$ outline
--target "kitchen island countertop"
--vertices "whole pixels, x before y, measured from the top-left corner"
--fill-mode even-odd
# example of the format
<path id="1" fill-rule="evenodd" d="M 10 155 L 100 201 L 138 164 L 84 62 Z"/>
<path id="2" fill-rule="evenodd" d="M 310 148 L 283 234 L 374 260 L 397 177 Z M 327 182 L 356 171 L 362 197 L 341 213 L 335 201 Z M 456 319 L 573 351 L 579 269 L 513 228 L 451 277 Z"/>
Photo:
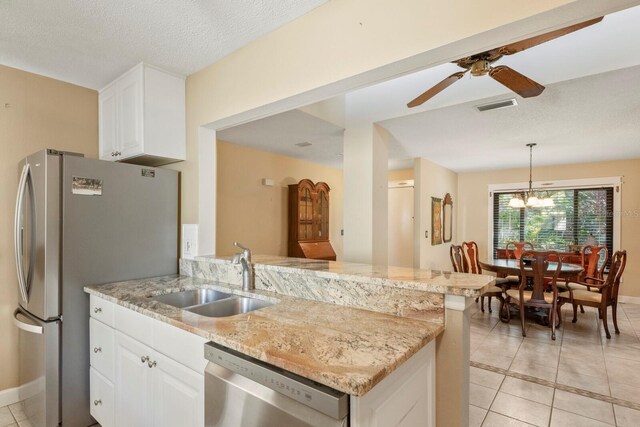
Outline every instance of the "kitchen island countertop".
<path id="1" fill-rule="evenodd" d="M 442 322 L 424 321 L 356 308 L 309 300 L 261 290 L 245 292 L 234 286 L 205 279 L 175 275 L 85 287 L 85 292 L 195 334 L 245 354 L 354 396 L 362 396 L 409 358 L 437 337 L 444 329 Z M 212 288 L 240 295 L 247 295 L 278 303 L 254 312 L 228 317 L 214 318 L 202 316 L 149 299 L 153 296 L 197 288 Z"/>

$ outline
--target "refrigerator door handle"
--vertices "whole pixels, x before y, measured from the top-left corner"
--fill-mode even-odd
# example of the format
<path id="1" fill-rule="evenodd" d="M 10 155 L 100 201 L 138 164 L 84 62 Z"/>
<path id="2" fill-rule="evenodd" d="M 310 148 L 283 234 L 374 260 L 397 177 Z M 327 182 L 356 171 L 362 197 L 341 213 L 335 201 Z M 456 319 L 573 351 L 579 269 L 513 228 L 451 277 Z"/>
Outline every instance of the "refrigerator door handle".
<path id="1" fill-rule="evenodd" d="M 29 318 L 31 317 L 27 315 L 19 308 L 14 311 L 13 315 L 13 319 L 14 323 L 18 328 L 23 330 L 27 332 L 38 334 L 43 334 L 45 329 L 41 326 L 33 323 L 40 323 L 36 320 Z M 25 322 L 19 319 L 19 317 L 23 317 L 25 319 L 31 322 Z"/>
<path id="2" fill-rule="evenodd" d="M 20 221 L 23 214 L 23 203 L 25 192 L 27 188 L 27 183 L 30 173 L 30 166 L 27 162 L 23 167 L 19 182 L 18 188 L 14 221 L 14 239 L 15 259 L 17 271 L 18 282 L 21 295 L 25 303 L 28 302 L 27 284 L 23 264 L 23 232 Z"/>

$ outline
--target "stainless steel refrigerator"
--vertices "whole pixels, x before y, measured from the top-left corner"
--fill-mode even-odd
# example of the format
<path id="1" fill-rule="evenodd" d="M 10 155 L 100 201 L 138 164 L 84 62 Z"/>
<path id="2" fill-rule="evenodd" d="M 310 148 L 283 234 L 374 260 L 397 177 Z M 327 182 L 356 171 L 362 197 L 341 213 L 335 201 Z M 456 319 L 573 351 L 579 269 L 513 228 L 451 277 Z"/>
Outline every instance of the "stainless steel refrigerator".
<path id="1" fill-rule="evenodd" d="M 15 217 L 16 264 L 20 294 L 19 306 L 14 313 L 14 323 L 19 329 L 19 393 L 29 420 L 34 427 L 46 426 L 85 427 L 95 423 L 89 412 L 89 297 L 82 290 L 87 285 L 177 273 L 179 196 L 179 177 L 176 171 L 89 159 L 77 154 L 45 150 L 27 157 L 19 165 L 20 175 Z"/>

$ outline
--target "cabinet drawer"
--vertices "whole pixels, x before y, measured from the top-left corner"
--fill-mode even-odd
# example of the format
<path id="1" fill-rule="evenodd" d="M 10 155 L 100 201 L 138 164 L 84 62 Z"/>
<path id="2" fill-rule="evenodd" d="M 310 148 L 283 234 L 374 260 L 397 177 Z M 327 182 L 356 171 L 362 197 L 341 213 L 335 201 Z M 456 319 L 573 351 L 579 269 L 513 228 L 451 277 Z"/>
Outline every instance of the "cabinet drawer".
<path id="1" fill-rule="evenodd" d="M 114 308 L 115 304 L 90 294 L 90 316 L 95 319 L 96 319 L 109 326 L 114 327 Z"/>
<path id="2" fill-rule="evenodd" d="M 114 362 L 115 334 L 114 329 L 92 318 L 90 321 L 90 365 L 111 381 L 113 381 L 114 375 Z"/>
<path id="3" fill-rule="evenodd" d="M 90 370 L 90 413 L 98 422 L 103 427 L 110 427 L 114 426 L 114 408 L 115 396 L 113 384 L 109 381 L 92 367 Z"/>
<path id="4" fill-rule="evenodd" d="M 153 347 L 153 325 L 154 319 L 136 312 L 130 309 L 120 306 L 115 306 L 115 329 L 131 337 L 148 346 Z"/>

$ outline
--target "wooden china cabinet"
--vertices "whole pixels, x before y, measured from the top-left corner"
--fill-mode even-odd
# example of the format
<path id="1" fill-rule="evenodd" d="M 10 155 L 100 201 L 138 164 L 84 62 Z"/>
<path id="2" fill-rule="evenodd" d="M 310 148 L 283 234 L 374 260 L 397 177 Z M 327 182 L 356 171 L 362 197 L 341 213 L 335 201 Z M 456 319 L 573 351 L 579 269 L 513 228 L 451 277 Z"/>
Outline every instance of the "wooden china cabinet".
<path id="1" fill-rule="evenodd" d="M 322 181 L 315 184 L 310 179 L 303 179 L 297 184 L 289 185 L 289 216 L 288 239 L 288 256 L 292 257 L 328 260 L 336 261 L 336 255 L 329 240 L 329 197 L 330 187 Z"/>

